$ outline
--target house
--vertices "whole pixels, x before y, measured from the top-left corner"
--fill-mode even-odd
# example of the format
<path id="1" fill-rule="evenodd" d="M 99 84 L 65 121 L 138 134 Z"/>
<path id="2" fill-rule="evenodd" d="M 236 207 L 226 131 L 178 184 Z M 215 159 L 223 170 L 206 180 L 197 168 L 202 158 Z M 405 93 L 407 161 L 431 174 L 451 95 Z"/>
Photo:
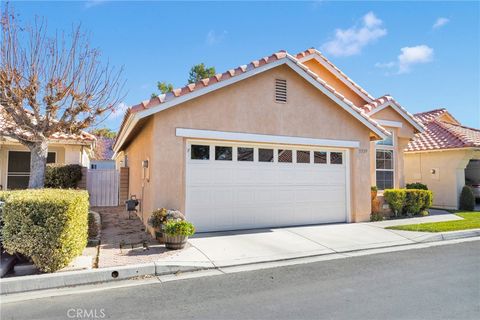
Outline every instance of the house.
<path id="1" fill-rule="evenodd" d="M 368 221 L 371 213 L 370 187 L 377 184 L 381 189 L 405 186 L 403 151 L 416 133 L 423 132 L 423 125 L 389 95 L 376 99 L 342 72 L 317 50 L 310 49 L 295 55 L 282 51 L 140 103 L 127 110 L 114 146 L 116 165 L 129 167 L 129 193 L 140 199 L 140 216 L 145 222 L 154 208 L 163 207 L 180 209 L 196 225 L 198 232 L 325 223 Z"/>
<path id="2" fill-rule="evenodd" d="M 424 132 L 416 134 L 414 138 L 408 145 L 405 151 L 405 160 L 406 182 L 420 182 L 426 184 L 434 194 L 433 206 L 451 209 L 457 209 L 459 204 L 459 196 L 464 185 L 469 184 L 480 184 L 480 130 L 463 126 L 447 110 L 443 108 L 415 114 L 415 118 L 422 122 L 426 128 Z"/>
<path id="3" fill-rule="evenodd" d="M 0 105 L 0 190 L 9 189 L 23 189 L 28 187 L 30 171 L 30 153 L 28 149 L 17 141 L 9 137 L 8 132 L 15 130 L 19 130 L 17 126 L 6 118 L 4 112 L 6 111 Z M 78 164 L 82 166 L 88 167 L 90 163 L 90 156 L 95 145 L 95 137 L 89 133 L 83 132 L 79 134 L 68 134 L 59 132 L 54 134 L 48 142 L 48 152 L 47 163 L 72 164 Z"/>
<path id="4" fill-rule="evenodd" d="M 109 169 L 115 169 L 115 162 L 112 158 L 113 154 L 113 148 L 114 139 L 101 136 L 96 136 L 96 143 L 92 158 L 90 161 L 90 169 L 96 170 Z"/>

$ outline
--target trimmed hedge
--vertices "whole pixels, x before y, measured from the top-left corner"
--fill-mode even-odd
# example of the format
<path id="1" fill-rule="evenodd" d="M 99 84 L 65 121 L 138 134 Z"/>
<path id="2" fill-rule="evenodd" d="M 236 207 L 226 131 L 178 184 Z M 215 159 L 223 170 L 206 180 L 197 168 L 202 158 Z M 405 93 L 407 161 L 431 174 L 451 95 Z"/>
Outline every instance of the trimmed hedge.
<path id="1" fill-rule="evenodd" d="M 82 178 L 82 166 L 74 164 L 68 165 L 51 164 L 47 166 L 45 174 L 45 188 L 57 188 L 66 189 L 70 188 L 73 189 L 77 188 L 78 183 Z"/>
<path id="2" fill-rule="evenodd" d="M 408 215 L 416 215 L 420 214 L 425 215 L 425 211 L 430 208 L 433 202 L 433 194 L 430 190 L 410 189 L 389 189 L 384 191 L 384 196 L 385 200 L 389 205 L 391 209 L 395 214 L 396 217 L 400 213 L 404 213 Z"/>
<path id="3" fill-rule="evenodd" d="M 428 189 L 427 185 L 418 182 L 416 183 L 412 183 L 406 184 L 406 189 L 413 189 L 424 190 L 428 190 Z"/>
<path id="4" fill-rule="evenodd" d="M 405 205 L 406 199 L 406 194 L 405 189 L 386 189 L 383 194 L 386 202 L 387 202 L 390 207 L 390 208 L 394 213 L 396 217 L 400 213 L 402 213 L 402 211 Z"/>
<path id="5" fill-rule="evenodd" d="M 468 186 L 464 186 L 462 189 L 460 197 L 459 205 L 459 209 L 462 210 L 469 211 L 473 211 L 475 207 L 475 197 L 472 189 Z"/>
<path id="6" fill-rule="evenodd" d="M 81 254 L 87 243 L 89 199 L 87 191 L 54 189 L 32 189 L 0 192 L 0 201 L 5 201 L 3 213 L 4 228 L 3 229 L 4 247 L 8 253 L 13 254 L 18 253 L 30 258 L 39 269 L 45 272 L 54 272 L 68 265 L 73 258 Z"/>

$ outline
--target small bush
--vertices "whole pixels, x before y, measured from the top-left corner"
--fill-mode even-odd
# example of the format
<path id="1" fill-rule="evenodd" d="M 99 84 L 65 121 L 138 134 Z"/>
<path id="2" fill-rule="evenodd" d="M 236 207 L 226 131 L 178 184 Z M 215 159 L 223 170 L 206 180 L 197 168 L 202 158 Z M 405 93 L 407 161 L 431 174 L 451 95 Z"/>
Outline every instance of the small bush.
<path id="1" fill-rule="evenodd" d="M 416 215 L 420 213 L 424 204 L 424 197 L 422 193 L 425 190 L 407 189 L 406 192 L 406 197 L 404 210 L 409 216 L 412 215 Z"/>
<path id="2" fill-rule="evenodd" d="M 377 213 L 373 212 L 370 217 L 370 221 L 374 222 L 375 221 L 382 221 L 384 220 L 384 216 L 380 213 Z"/>
<path id="3" fill-rule="evenodd" d="M 406 199 L 406 193 L 404 189 L 386 189 L 383 194 L 385 200 L 388 204 L 391 210 L 394 212 L 395 216 L 398 216 L 399 213 L 401 213 L 405 205 Z"/>
<path id="4" fill-rule="evenodd" d="M 4 246 L 7 252 L 11 254 L 19 253 L 31 259 L 38 268 L 45 272 L 54 272 L 68 265 L 73 258 L 81 254 L 87 243 L 88 219 L 88 210 L 89 206 L 88 195 L 86 191 L 51 189 L 38 189 L 36 190 L 21 190 L 5 192 L 0 192 L 0 199 L 5 201 L 3 213 L 4 229 L 3 227 Z"/>
<path id="5" fill-rule="evenodd" d="M 88 239 L 95 239 L 98 235 L 98 229 L 99 227 L 95 219 L 95 217 L 93 213 L 89 212 L 88 215 Z"/>
<path id="6" fill-rule="evenodd" d="M 46 169 L 45 176 L 45 188 L 59 188 L 66 189 L 70 188 L 72 189 L 77 188 L 77 184 L 82 178 L 82 166 L 73 164 L 71 165 L 61 165 L 56 164 L 52 165 L 48 165 Z"/>
<path id="7" fill-rule="evenodd" d="M 195 229 L 192 223 L 182 220 L 184 221 L 169 221 L 165 224 L 165 228 L 164 232 L 169 235 L 174 236 L 181 235 L 186 236 L 190 236 L 194 234 L 195 233 Z"/>
<path id="8" fill-rule="evenodd" d="M 377 186 L 371 186 L 371 191 L 374 192 L 378 192 L 378 190 Z"/>
<path id="9" fill-rule="evenodd" d="M 412 183 L 406 184 L 406 189 L 413 189 L 424 190 L 428 190 L 428 189 L 427 185 L 420 183 L 416 182 L 418 183 Z"/>
<path id="10" fill-rule="evenodd" d="M 475 206 L 475 199 L 474 194 L 471 188 L 467 186 L 464 186 L 461 193 L 460 198 L 459 209 L 462 210 L 469 211 L 473 211 Z"/>

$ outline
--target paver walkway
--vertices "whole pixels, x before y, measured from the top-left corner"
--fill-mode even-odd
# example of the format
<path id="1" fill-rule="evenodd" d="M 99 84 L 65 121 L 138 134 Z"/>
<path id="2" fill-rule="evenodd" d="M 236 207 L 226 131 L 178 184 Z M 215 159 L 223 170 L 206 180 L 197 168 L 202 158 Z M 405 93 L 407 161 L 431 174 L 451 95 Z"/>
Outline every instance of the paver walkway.
<path id="1" fill-rule="evenodd" d="M 130 220 L 127 212 L 124 207 L 95 207 L 91 210 L 98 212 L 101 216 L 102 224 L 101 241 L 98 266 L 99 268 L 115 266 L 153 262 L 169 254 L 169 251 L 155 239 L 145 232 L 145 227 L 138 216 L 131 214 Z M 121 250 L 119 245 L 123 242 L 125 243 L 125 247 L 129 247 Z M 144 249 L 142 243 L 145 241 L 148 246 L 148 250 Z M 134 244 L 133 250 L 129 244 Z"/>

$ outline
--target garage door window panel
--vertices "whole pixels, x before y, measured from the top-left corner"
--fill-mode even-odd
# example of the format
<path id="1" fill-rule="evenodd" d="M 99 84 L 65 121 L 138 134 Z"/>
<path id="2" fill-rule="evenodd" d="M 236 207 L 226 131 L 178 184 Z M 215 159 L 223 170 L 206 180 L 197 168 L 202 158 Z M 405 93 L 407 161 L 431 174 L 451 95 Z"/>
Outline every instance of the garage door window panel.
<path id="1" fill-rule="evenodd" d="M 206 145 L 192 145 L 191 148 L 191 159 L 194 160 L 209 160 L 210 158 L 210 146 Z"/>
<path id="2" fill-rule="evenodd" d="M 343 164 L 343 153 L 339 152 L 330 152 L 330 164 Z"/>
<path id="3" fill-rule="evenodd" d="M 248 161 L 253 162 L 254 160 L 254 148 L 244 147 L 238 147 L 237 150 L 237 160 L 240 161 Z"/>
<path id="4" fill-rule="evenodd" d="M 281 163 L 292 163 L 293 161 L 293 154 L 292 150 L 290 150 L 278 149 L 278 162 Z"/>
<path id="5" fill-rule="evenodd" d="M 306 163 L 306 164 L 310 163 L 310 151 L 307 151 L 297 150 L 296 154 L 297 158 L 297 163 Z"/>
<path id="6" fill-rule="evenodd" d="M 321 151 L 315 151 L 314 154 L 314 163 L 319 164 L 326 164 L 327 162 L 327 152 Z"/>
<path id="7" fill-rule="evenodd" d="M 222 146 L 215 146 L 215 160 L 226 161 L 231 161 L 232 159 L 232 147 Z"/>
<path id="8" fill-rule="evenodd" d="M 269 149 L 259 148 L 258 150 L 259 158 L 259 162 L 274 162 L 274 151 L 273 149 Z"/>

